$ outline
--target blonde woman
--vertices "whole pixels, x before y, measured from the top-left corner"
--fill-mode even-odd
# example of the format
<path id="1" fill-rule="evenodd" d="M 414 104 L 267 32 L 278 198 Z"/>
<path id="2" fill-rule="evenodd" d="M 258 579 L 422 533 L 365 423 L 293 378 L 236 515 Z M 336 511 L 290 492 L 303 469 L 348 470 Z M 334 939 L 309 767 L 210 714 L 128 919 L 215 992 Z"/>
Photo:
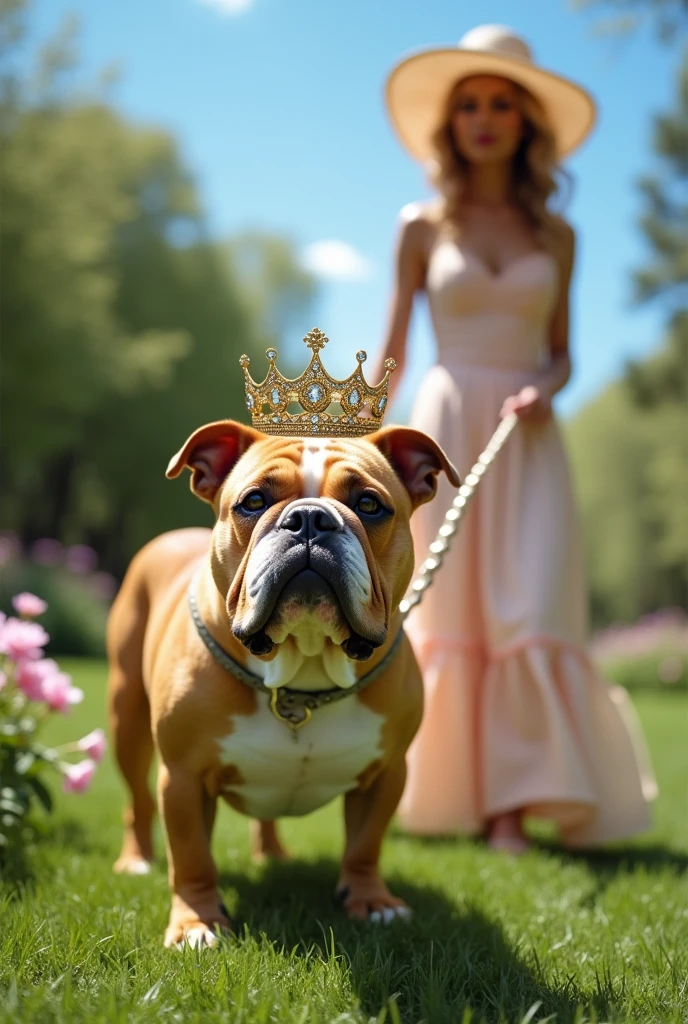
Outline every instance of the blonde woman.
<path id="1" fill-rule="evenodd" d="M 566 845 L 591 846 L 640 832 L 649 826 L 648 803 L 656 789 L 624 691 L 608 689 L 586 655 L 586 603 L 579 529 L 566 459 L 552 412 L 552 398 L 570 379 L 568 290 L 574 264 L 574 232 L 551 208 L 560 175 L 557 163 L 585 139 L 595 120 L 594 102 L 581 87 L 534 65 L 527 43 L 501 26 L 482 26 L 466 34 L 457 48 L 426 51 L 403 60 L 389 76 L 387 92 L 389 115 L 401 142 L 414 158 L 431 165 L 437 201 L 409 206 L 402 213 L 390 323 L 381 358 L 394 357 L 402 369 L 414 297 L 426 292 L 438 348 L 438 361 L 419 386 L 412 416 L 413 425 L 434 435 L 464 476 L 504 415 L 515 410 L 521 421 L 481 486 L 442 570 L 409 621 L 409 631 L 424 672 L 427 710 L 410 754 L 408 781 L 400 809 L 401 824 L 415 833 L 485 833 L 492 847 L 518 854 L 528 846 L 523 821 L 531 816 L 554 820 Z M 417 557 L 422 559 L 454 494 L 445 482 L 438 499 L 416 513 L 414 537 Z"/>

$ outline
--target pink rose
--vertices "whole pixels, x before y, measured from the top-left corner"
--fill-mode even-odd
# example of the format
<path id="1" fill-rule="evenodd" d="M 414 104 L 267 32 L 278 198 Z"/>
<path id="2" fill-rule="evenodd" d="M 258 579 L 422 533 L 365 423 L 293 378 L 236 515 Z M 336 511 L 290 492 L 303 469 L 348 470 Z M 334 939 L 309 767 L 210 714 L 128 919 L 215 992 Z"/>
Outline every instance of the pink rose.
<path id="1" fill-rule="evenodd" d="M 49 640 L 49 636 L 43 627 L 38 623 L 23 621 L 10 616 L 2 626 L 0 633 L 0 653 L 6 653 L 12 660 L 17 661 L 23 658 L 40 659 L 42 649 Z"/>
<path id="2" fill-rule="evenodd" d="M 81 702 L 84 696 L 83 691 L 71 685 L 71 677 L 64 673 L 58 672 L 49 675 L 44 679 L 42 684 L 43 698 L 54 711 L 66 712 L 69 706 Z"/>
<path id="3" fill-rule="evenodd" d="M 18 614 L 26 618 L 34 618 L 44 613 L 47 609 L 48 605 L 44 600 L 29 592 L 23 592 L 16 595 L 12 598 L 13 605 Z"/>
<path id="4" fill-rule="evenodd" d="M 104 755 L 107 745 L 106 738 L 103 729 L 97 728 L 87 735 L 78 741 L 77 746 L 79 750 L 87 754 L 97 763 L 101 761 Z"/>
<path id="5" fill-rule="evenodd" d="M 46 699 L 44 685 L 47 678 L 60 673 L 59 667 L 53 659 L 40 659 L 35 661 L 23 660 L 19 662 L 16 672 L 16 683 L 30 700 L 37 701 L 42 701 Z"/>
<path id="6" fill-rule="evenodd" d="M 62 766 L 64 773 L 63 790 L 66 792 L 79 793 L 83 792 L 89 787 L 96 769 L 96 764 L 94 760 L 86 759 L 76 764 L 65 764 Z"/>

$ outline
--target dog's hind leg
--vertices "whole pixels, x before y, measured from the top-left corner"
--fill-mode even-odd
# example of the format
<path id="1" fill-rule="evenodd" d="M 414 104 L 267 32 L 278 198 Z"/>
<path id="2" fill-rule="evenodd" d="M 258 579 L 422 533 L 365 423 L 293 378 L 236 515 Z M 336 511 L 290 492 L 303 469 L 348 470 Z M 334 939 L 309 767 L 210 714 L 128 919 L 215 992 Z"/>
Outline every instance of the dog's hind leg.
<path id="1" fill-rule="evenodd" d="M 124 834 L 121 852 L 113 867 L 116 872 L 139 874 L 148 873 L 153 857 L 152 828 L 156 805 L 149 787 L 149 776 L 154 750 L 151 729 L 149 702 L 144 688 L 142 668 L 143 643 L 148 609 L 148 601 L 142 586 L 130 578 L 125 581 L 112 609 L 108 625 L 108 646 L 109 668 L 108 699 L 109 724 L 117 761 L 131 795 L 123 816 Z"/>
<path id="2" fill-rule="evenodd" d="M 269 859 L 282 860 L 287 860 L 289 856 L 282 844 L 278 834 L 276 821 L 267 820 L 252 820 L 250 822 L 250 843 L 252 860 L 256 863 L 261 863 Z"/>

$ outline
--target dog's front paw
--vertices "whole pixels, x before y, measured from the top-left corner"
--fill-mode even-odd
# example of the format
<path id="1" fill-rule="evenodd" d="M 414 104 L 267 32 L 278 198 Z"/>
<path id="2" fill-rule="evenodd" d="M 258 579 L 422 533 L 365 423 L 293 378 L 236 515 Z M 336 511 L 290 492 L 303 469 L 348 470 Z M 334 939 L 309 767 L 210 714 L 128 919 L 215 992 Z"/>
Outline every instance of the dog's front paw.
<path id="1" fill-rule="evenodd" d="M 398 919 L 407 921 L 412 915 L 412 911 L 404 901 L 393 896 L 379 876 L 367 877 L 344 877 L 340 879 L 335 895 L 336 899 L 344 908 L 350 918 L 375 923 L 389 924 Z"/>
<path id="2" fill-rule="evenodd" d="M 166 930 L 164 942 L 165 947 L 181 949 L 187 946 L 198 949 L 214 947 L 219 944 L 220 936 L 232 934 L 230 922 L 224 916 L 218 916 L 217 920 L 202 920 L 198 918 L 188 920 L 183 922 L 171 921 Z"/>
<path id="3" fill-rule="evenodd" d="M 215 924 L 212 929 L 202 922 L 197 923 L 185 929 L 177 926 L 168 926 L 165 935 L 164 945 L 169 948 L 182 949 L 186 946 L 197 949 L 210 948 L 218 945 L 221 931 L 219 924 Z"/>
<path id="4" fill-rule="evenodd" d="M 197 912 L 179 897 L 175 896 L 168 926 L 165 933 L 164 947 L 181 949 L 186 946 L 199 949 L 217 946 L 221 936 L 232 934 L 232 927 L 225 906 L 220 903 L 214 908 Z"/>
<path id="5" fill-rule="evenodd" d="M 150 873 L 152 866 L 152 862 L 139 855 L 127 855 L 123 854 L 118 859 L 113 866 L 113 872 L 120 874 L 143 875 Z"/>

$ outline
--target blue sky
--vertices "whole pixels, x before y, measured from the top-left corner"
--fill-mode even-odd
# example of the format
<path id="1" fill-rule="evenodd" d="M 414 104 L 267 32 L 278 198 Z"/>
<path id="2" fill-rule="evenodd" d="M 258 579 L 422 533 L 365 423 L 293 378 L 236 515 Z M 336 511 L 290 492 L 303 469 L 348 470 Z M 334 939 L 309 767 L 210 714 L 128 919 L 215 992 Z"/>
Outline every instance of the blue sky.
<path id="1" fill-rule="evenodd" d="M 592 18 L 574 10 L 566 0 L 292 0 L 35 0 L 30 26 L 36 39 L 45 38 L 71 12 L 80 18 L 81 67 L 88 75 L 116 62 L 122 75 L 110 95 L 121 112 L 139 122 L 159 124 L 174 133 L 197 182 L 212 232 L 220 236 L 253 227 L 291 236 L 301 255 L 323 273 L 322 294 L 312 319 L 332 338 L 328 363 L 334 373 L 349 373 L 358 347 L 373 353 L 382 341 L 390 287 L 392 247 L 401 206 L 430 194 L 421 171 L 398 146 L 386 119 L 382 98 L 385 75 L 402 54 L 424 46 L 453 44 L 468 29 L 485 21 L 510 25 L 529 40 L 539 64 L 580 81 L 594 93 L 601 109 L 597 131 L 567 165 L 575 178 L 574 198 L 567 211 L 578 232 L 578 260 L 572 295 L 572 347 L 574 378 L 557 402 L 562 415 L 576 410 L 622 368 L 626 359 L 646 352 L 661 336 L 660 311 L 630 306 L 629 270 L 645 258 L 644 243 L 635 223 L 641 207 L 634 181 L 651 169 L 651 115 L 672 105 L 674 55 L 656 44 L 648 31 L 615 45 L 592 35 Z M 412 332 L 410 366 L 396 412 L 403 416 L 421 373 L 433 360 L 433 344 L 424 307 L 418 308 Z"/>

